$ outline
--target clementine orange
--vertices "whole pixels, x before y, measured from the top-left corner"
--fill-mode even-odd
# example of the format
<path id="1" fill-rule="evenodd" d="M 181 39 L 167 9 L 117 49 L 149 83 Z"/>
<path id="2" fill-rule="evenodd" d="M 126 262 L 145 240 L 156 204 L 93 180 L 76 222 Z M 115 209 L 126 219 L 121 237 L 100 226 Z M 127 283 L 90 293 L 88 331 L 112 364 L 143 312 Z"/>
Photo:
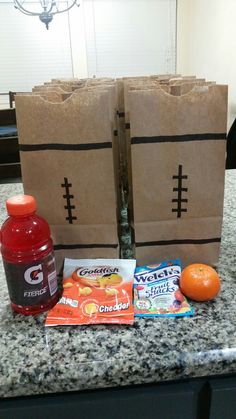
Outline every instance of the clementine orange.
<path id="1" fill-rule="evenodd" d="M 220 282 L 220 278 L 218 274 L 215 269 L 208 265 L 199 263 L 194 263 L 184 268 L 181 275 L 179 285 L 180 283 L 180 288 L 183 294 L 193 300 L 198 301 L 206 301 L 214 299 L 220 291 L 221 286 Z"/>

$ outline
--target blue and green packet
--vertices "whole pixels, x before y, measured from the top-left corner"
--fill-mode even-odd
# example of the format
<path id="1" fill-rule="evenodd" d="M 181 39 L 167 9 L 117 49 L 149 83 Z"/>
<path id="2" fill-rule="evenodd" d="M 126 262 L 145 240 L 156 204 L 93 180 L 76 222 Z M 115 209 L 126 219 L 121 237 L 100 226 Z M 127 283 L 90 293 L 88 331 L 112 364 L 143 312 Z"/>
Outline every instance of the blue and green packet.
<path id="1" fill-rule="evenodd" d="M 176 259 L 151 265 L 136 267 L 134 278 L 134 310 L 135 316 L 143 317 L 166 316 L 174 317 L 175 316 L 190 316 L 194 315 L 194 311 L 181 291 L 179 287 L 179 281 L 182 269 L 181 266 L 181 261 Z"/>

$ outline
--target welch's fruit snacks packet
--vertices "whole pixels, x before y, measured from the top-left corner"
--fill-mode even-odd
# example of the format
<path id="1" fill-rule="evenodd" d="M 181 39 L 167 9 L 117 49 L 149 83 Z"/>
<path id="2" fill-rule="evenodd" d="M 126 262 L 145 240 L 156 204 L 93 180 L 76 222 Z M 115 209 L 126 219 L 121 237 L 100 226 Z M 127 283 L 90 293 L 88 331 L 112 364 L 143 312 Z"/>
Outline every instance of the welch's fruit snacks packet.
<path id="1" fill-rule="evenodd" d="M 185 296 L 181 292 L 179 286 L 179 281 L 181 273 L 181 261 L 178 259 L 151 265 L 136 267 L 134 278 L 134 310 L 135 316 L 145 317 L 158 316 L 189 316 L 195 313 L 189 304 Z"/>

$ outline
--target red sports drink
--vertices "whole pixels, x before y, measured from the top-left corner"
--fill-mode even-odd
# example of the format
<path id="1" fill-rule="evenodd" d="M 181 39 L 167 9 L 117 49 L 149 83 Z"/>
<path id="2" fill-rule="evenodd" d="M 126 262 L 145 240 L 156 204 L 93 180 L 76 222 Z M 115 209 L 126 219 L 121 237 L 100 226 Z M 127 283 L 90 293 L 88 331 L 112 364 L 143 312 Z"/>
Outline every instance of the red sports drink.
<path id="1" fill-rule="evenodd" d="M 11 304 L 13 310 L 24 315 L 34 315 L 46 311 L 55 305 L 58 300 L 59 296 L 52 240 L 50 234 L 50 229 L 48 223 L 41 217 L 36 214 L 36 203 L 34 198 L 29 195 L 16 195 L 6 201 L 7 212 L 9 216 L 2 226 L 1 233 L 1 250 Z"/>

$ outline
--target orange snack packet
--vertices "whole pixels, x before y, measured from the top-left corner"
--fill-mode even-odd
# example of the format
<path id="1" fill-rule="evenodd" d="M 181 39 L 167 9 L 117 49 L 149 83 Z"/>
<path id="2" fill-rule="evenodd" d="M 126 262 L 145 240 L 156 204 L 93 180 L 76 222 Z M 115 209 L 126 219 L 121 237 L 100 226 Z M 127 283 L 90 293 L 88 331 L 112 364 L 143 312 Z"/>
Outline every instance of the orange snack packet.
<path id="1" fill-rule="evenodd" d="M 134 320 L 133 296 L 132 296 L 134 273 L 136 265 L 136 260 L 120 259 L 84 259 L 80 260 L 72 259 L 65 259 L 63 275 L 63 293 L 61 298 L 57 304 L 49 311 L 46 319 L 45 326 L 70 325 L 95 324 L 133 324 Z"/>

